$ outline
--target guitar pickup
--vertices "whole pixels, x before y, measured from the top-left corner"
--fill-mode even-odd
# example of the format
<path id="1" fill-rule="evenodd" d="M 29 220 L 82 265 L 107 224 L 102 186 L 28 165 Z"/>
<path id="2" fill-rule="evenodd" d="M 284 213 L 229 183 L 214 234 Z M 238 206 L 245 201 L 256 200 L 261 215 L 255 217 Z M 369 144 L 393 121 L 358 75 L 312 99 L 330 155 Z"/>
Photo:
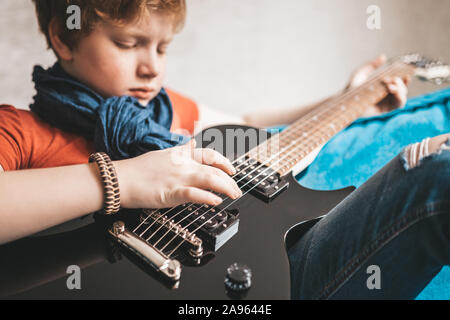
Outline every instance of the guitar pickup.
<path id="1" fill-rule="evenodd" d="M 285 189 L 289 186 L 289 183 L 282 178 L 279 173 L 251 158 L 247 158 L 238 162 L 237 171 L 239 172 L 235 175 L 234 179 L 242 190 L 247 191 L 251 194 L 264 201 L 269 203 L 274 199 Z M 240 166 L 244 169 L 239 169 Z"/>
<path id="2" fill-rule="evenodd" d="M 178 209 L 171 214 L 177 218 L 171 223 L 170 217 L 162 218 L 163 213 L 156 213 L 148 209 L 143 210 L 144 214 L 141 218 L 145 220 L 148 217 L 169 229 L 175 229 L 169 224 L 176 224 L 179 220 L 184 225 L 189 225 L 189 229 L 195 230 L 195 237 L 201 239 L 202 244 L 215 252 L 233 236 L 238 232 L 239 223 L 238 212 L 231 211 L 220 207 L 211 207 L 207 205 L 198 205 L 186 204 L 176 208 Z"/>

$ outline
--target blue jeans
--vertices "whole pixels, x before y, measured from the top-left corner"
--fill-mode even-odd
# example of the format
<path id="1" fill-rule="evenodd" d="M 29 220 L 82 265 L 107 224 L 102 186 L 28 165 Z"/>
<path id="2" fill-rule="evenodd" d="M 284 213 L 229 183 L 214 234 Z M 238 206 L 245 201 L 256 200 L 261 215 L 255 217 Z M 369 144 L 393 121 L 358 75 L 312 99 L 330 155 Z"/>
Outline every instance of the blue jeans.
<path id="1" fill-rule="evenodd" d="M 288 252 L 291 268 L 292 289 L 291 294 L 293 299 L 414 299 L 443 267 L 450 264 L 450 149 L 435 152 L 425 158 L 414 168 L 408 167 L 404 154 L 405 150 L 390 162 L 344 200 L 326 216 L 313 226 Z M 445 144 L 450 147 L 450 139 Z"/>

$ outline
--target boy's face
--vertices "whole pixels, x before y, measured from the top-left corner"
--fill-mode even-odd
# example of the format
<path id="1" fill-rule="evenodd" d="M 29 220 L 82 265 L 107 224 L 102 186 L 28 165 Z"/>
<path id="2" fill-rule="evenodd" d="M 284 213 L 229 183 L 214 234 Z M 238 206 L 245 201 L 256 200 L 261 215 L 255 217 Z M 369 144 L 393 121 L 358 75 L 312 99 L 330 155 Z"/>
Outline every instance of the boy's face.
<path id="1" fill-rule="evenodd" d="M 166 64 L 166 51 L 173 37 L 173 24 L 170 17 L 162 14 L 150 13 L 148 16 L 137 21 L 120 27 L 104 22 L 97 24 L 92 32 L 87 36 L 81 39 L 77 48 L 72 51 L 72 61 L 63 61 L 61 65 L 73 76 L 90 87 L 105 98 L 113 96 L 120 96 L 127 95 L 136 97 L 142 105 L 146 106 L 161 90 Z"/>

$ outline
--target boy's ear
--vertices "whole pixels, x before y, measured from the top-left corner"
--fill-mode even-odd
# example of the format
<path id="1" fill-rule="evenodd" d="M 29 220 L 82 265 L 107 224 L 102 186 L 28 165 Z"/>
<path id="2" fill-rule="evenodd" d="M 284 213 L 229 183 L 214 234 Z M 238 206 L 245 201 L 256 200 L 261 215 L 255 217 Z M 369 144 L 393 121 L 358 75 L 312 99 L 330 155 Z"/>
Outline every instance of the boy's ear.
<path id="1" fill-rule="evenodd" d="M 55 19 L 52 19 L 50 23 L 49 24 L 49 31 L 48 29 L 49 36 L 52 46 L 52 47 L 59 59 L 61 59 L 67 61 L 71 61 L 73 57 L 72 52 L 72 51 L 69 46 L 68 46 L 62 41 L 60 36 L 61 34 L 60 26 Z"/>

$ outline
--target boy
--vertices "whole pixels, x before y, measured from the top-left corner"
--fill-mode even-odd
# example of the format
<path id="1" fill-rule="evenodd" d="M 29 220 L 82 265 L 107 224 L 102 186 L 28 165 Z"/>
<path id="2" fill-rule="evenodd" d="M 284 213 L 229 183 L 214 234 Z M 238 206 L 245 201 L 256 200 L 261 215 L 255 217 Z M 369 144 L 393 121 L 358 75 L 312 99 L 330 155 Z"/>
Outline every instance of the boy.
<path id="1" fill-rule="evenodd" d="M 183 25 L 185 17 L 185 1 L 116 1 L 114 6 L 110 1 L 74 1 L 70 3 L 80 5 L 82 17 L 80 30 L 68 30 L 65 24 L 68 3 L 61 1 L 40 1 L 35 2 L 40 27 L 48 42 L 58 58 L 57 71 L 75 79 L 105 98 L 128 95 L 136 98 L 143 107 L 160 95 L 166 63 L 166 51 L 174 35 Z M 53 110 L 45 109 L 55 102 L 47 100 L 39 103 L 43 92 L 58 100 L 62 90 L 62 79 L 58 78 L 52 85 L 58 89 L 44 87 L 48 79 L 40 80 L 36 70 L 34 76 L 38 93 L 31 108 L 36 114 L 4 106 L 1 110 L 2 143 L 0 164 L 5 171 L 58 167 L 59 172 L 64 172 L 63 166 L 86 163 L 89 155 L 95 151 L 94 138 L 83 131 L 72 133 L 76 123 L 68 123 L 67 127 L 61 126 L 62 116 L 55 120 L 50 118 L 62 110 L 63 116 L 74 107 L 63 109 L 64 103 L 59 101 Z M 27 171 L 10 173 L 2 176 L 4 184 L 8 183 L 10 192 L 20 185 L 22 192 L 11 194 L 2 209 L 9 215 L 3 214 L 1 218 L 9 227 L 8 235 L 1 233 L 0 242 L 4 242 L 41 230 L 99 208 L 101 197 L 92 191 L 88 198 L 97 205 L 84 200 L 82 205 L 72 196 L 79 193 L 79 189 L 87 190 L 92 189 L 85 185 L 81 188 L 82 177 L 72 180 L 70 194 L 67 187 L 57 187 L 50 169 L 33 172 Z M 182 170 L 167 168 L 167 173 L 176 172 L 178 180 L 170 191 L 165 187 L 155 188 L 154 196 L 146 197 L 154 202 L 145 202 L 137 197 L 136 189 L 131 192 L 134 203 L 128 203 L 126 180 L 122 172 L 122 163 L 117 164 L 122 196 L 122 206 L 143 207 L 157 207 L 173 205 L 185 201 L 215 203 L 221 199 L 199 188 L 208 188 L 235 197 L 241 194 L 233 180 L 218 170 L 213 170 L 201 159 L 202 167 L 190 162 L 195 169 L 185 183 L 190 189 L 183 188 L 178 171 L 188 172 L 189 167 Z M 292 122 L 313 106 L 293 110 L 281 115 L 277 112 L 262 113 L 241 118 L 227 116 L 204 108 L 199 110 L 195 103 L 175 93 L 168 91 L 174 106 L 174 120 L 171 125 L 172 132 L 180 128 L 193 134 L 195 120 L 203 128 L 223 121 L 227 123 L 243 123 L 254 126 L 265 126 Z M 208 163 L 232 173 L 231 163 L 219 155 L 207 150 L 209 156 L 218 163 Z M 381 58 L 357 73 L 353 80 L 361 82 L 366 75 L 383 62 Z M 390 84 L 398 103 L 402 104 L 406 94 L 404 84 Z M 38 194 L 25 194 L 24 185 L 32 190 L 32 179 L 36 176 L 40 186 Z M 91 178 L 97 173 L 94 165 L 82 165 L 83 173 Z M 192 176 L 205 177 L 207 172 L 214 176 L 207 181 L 193 181 Z M 42 122 L 40 117 L 57 127 L 68 129 L 62 131 Z M 170 133 L 167 127 L 157 134 L 167 137 Z M 33 201 L 43 200 L 46 195 L 50 198 L 39 205 Z M 153 181 L 165 181 L 166 177 L 153 177 Z M 66 95 L 71 96 L 76 89 L 73 85 Z M 153 162 L 153 167 L 164 167 L 160 163 Z M 23 195 L 29 200 L 25 204 L 21 200 Z M 175 197 L 176 185 L 181 188 Z M 54 189 L 50 188 L 46 191 L 47 184 L 51 184 Z M 32 202 L 34 208 L 32 213 L 29 209 Z M 41 78 L 48 75 L 43 70 Z M 72 121 L 74 117 L 70 116 L 66 121 Z M 101 191 L 97 180 L 97 192 Z M 20 183 L 22 178 L 28 183 Z"/>
<path id="2" fill-rule="evenodd" d="M 0 175 L 2 210 L 0 222 L 5 227 L 0 234 L 0 243 L 11 241 L 100 209 L 102 205 L 102 187 L 97 167 L 86 163 L 90 153 L 97 151 L 99 145 L 114 158 L 120 186 L 122 206 L 126 208 L 150 207 L 155 208 L 169 207 L 188 202 L 218 205 L 222 199 L 205 190 L 209 189 L 235 199 L 243 194 L 229 176 L 236 172 L 229 160 L 211 150 L 195 150 L 192 157 L 185 156 L 182 163 L 171 162 L 171 153 L 192 146 L 192 144 L 165 150 L 144 153 L 140 143 L 159 149 L 175 146 L 180 140 L 169 133 L 179 128 L 194 134 L 194 120 L 206 127 L 220 123 L 239 123 L 257 127 L 291 123 L 316 105 L 299 108 L 283 113 L 269 112 L 254 114 L 239 118 L 197 107 L 193 102 L 173 92 L 162 89 L 166 60 L 166 51 L 174 35 L 183 25 L 185 14 L 185 2 L 181 0 L 130 0 L 102 1 L 98 0 L 60 1 L 34 0 L 41 29 L 58 58 L 58 64 L 49 70 L 36 69 L 34 75 L 37 92 L 32 109 L 35 114 L 20 112 L 9 106 L 0 108 L 0 163 L 7 172 Z M 386 84 L 395 103 L 388 99 L 371 111 L 403 106 L 406 96 L 406 88 L 401 79 L 386 79 Z M 70 31 L 65 28 L 66 10 L 69 4 L 80 5 L 82 16 L 81 31 Z M 385 61 L 381 57 L 356 72 L 349 85 L 354 86 L 363 83 L 370 73 Z M 129 127 L 140 128 L 150 117 L 152 122 L 141 141 L 124 141 L 136 132 L 129 133 Z M 445 138 L 431 140 L 430 153 L 438 149 Z M 138 115 L 148 111 L 149 116 L 144 122 L 136 123 Z M 44 123 L 42 119 L 54 126 L 67 130 L 61 130 Z M 131 117 L 129 112 L 136 112 L 137 117 Z M 13 171 L 37 168 L 45 169 Z M 28 130 L 30 123 L 34 131 Z"/>

